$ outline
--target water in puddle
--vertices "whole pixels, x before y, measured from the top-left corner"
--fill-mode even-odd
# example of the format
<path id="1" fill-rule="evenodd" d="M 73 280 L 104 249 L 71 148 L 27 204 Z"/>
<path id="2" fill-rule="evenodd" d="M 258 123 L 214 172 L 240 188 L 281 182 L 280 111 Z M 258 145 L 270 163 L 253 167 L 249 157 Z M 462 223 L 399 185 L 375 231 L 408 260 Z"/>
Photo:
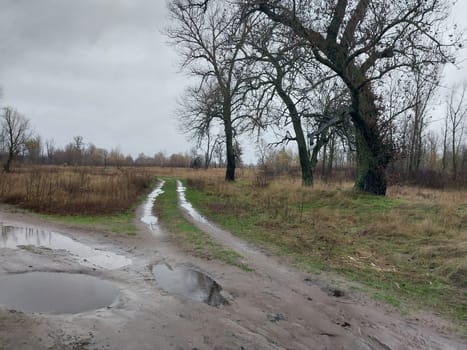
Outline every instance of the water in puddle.
<path id="1" fill-rule="evenodd" d="M 119 291 L 112 283 L 89 275 L 45 272 L 32 272 L 20 274 L 10 275 L 0 277 L 0 307 L 10 309 L 26 312 L 59 314 L 64 313 L 78 313 L 97 309 L 111 305 L 117 298 Z"/>
<path id="2" fill-rule="evenodd" d="M 197 221 L 206 224 L 210 224 L 201 214 L 194 209 L 191 203 L 187 201 L 185 193 L 186 191 L 186 187 L 184 187 L 181 181 L 177 180 L 177 189 L 179 200 L 180 206 L 186 210 L 191 217 Z"/>
<path id="3" fill-rule="evenodd" d="M 160 194 L 164 192 L 162 188 L 166 182 L 162 180 L 156 188 L 150 193 L 146 202 L 144 206 L 143 216 L 141 217 L 141 221 L 147 225 L 150 229 L 150 230 L 154 232 L 158 230 L 158 219 L 153 213 L 153 209 L 154 203 L 156 199 Z"/>
<path id="4" fill-rule="evenodd" d="M 153 267 L 153 273 L 157 282 L 161 288 L 170 293 L 193 300 L 206 303 L 212 306 L 217 306 L 227 303 L 226 299 L 222 296 L 220 292 L 222 288 L 218 283 L 208 276 L 200 272 L 193 269 L 183 267 L 173 268 L 166 264 L 160 264 Z"/>
<path id="5" fill-rule="evenodd" d="M 29 246 L 42 247 L 57 250 L 65 250 L 77 257 L 79 263 L 85 266 L 109 269 L 117 269 L 132 263 L 131 259 L 111 252 L 95 249 L 81 243 L 59 233 L 46 231 L 33 228 L 6 226 L 1 225 L 0 248 L 4 248 L 17 249 L 22 246 Z"/>

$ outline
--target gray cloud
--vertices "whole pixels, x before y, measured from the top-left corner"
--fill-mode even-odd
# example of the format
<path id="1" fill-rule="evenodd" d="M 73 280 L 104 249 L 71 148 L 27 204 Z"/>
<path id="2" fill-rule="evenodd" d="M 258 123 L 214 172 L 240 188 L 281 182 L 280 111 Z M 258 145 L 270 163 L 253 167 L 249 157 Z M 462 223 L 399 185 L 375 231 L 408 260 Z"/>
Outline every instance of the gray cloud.
<path id="1" fill-rule="evenodd" d="M 166 39 L 161 33 L 166 23 L 167 14 L 164 0 L 0 0 L 0 85 L 5 93 L 1 105 L 13 105 L 30 119 L 39 134 L 46 138 L 54 138 L 59 146 L 70 142 L 74 135 L 83 135 L 86 141 L 107 148 L 120 147 L 123 152 L 135 155 L 140 152 L 151 155 L 158 151 L 179 152 L 188 150 L 191 146 L 179 132 L 174 114 L 177 99 L 187 84 L 187 78 L 178 73 L 177 57 L 174 49 L 166 44 Z M 465 61 L 460 70 L 449 68 L 445 70 L 446 84 L 467 78 Z M 454 19 L 461 24 L 467 12 L 467 1 L 458 1 L 454 13 Z M 245 146 L 248 160 L 254 160 L 254 146 Z M 461 59 L 467 56 L 464 50 Z"/>
<path id="2" fill-rule="evenodd" d="M 38 133 L 45 138 L 53 138 L 62 145 L 70 141 L 73 135 L 83 135 L 85 140 L 107 148 L 119 146 L 122 151 L 134 154 L 144 152 L 150 155 L 160 150 L 175 152 L 187 150 L 189 145 L 177 130 L 177 123 L 173 116 L 177 98 L 186 83 L 186 77 L 178 74 L 177 59 L 173 49 L 167 45 L 161 31 L 165 26 L 166 10 L 164 1 L 106 0 L 68 0 L 0 0 L 0 84 L 5 92 L 2 104 L 12 104 L 30 118 Z"/>

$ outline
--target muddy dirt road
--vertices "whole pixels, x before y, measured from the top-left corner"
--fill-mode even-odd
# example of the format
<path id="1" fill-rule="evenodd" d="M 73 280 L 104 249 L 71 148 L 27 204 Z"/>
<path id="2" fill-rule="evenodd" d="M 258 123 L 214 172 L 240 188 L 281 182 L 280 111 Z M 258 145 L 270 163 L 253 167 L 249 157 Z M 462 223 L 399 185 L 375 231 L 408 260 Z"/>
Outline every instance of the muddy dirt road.
<path id="1" fill-rule="evenodd" d="M 147 220 L 147 210 L 143 204 L 136 213 L 139 231 L 136 236 L 128 237 L 107 234 L 102 232 L 42 221 L 31 215 L 13 211 L 6 207 L 0 208 L 2 231 L 0 242 L 0 279 L 17 275 L 30 276 L 30 272 L 89 275 L 109 283 L 118 290 L 118 297 L 107 306 L 74 314 L 52 313 L 26 313 L 0 308 L 0 349 L 175 349 L 179 350 L 212 349 L 466 349 L 467 342 L 451 331 L 446 323 L 428 314 L 403 317 L 361 295 L 324 288 L 314 277 L 291 268 L 182 208 L 187 218 L 222 244 L 239 252 L 254 271 L 248 272 L 218 262 L 196 259 L 178 248 L 157 224 L 157 220 Z M 143 216 L 148 225 L 139 220 Z"/>

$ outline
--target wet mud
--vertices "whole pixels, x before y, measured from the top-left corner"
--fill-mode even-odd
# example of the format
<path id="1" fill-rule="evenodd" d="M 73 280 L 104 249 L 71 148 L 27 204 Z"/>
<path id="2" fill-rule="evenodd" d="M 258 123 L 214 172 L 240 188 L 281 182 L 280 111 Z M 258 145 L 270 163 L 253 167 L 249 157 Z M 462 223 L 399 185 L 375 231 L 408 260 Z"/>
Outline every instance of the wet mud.
<path id="1" fill-rule="evenodd" d="M 91 311 L 48 310 L 43 313 L 9 311 L 13 307 L 0 306 L 0 349 L 11 350 L 91 349 L 138 350 L 222 349 L 227 350 L 250 349 L 266 350 L 353 349 L 371 350 L 404 349 L 465 349 L 467 342 L 448 323 L 433 315 L 420 313 L 403 316 L 364 296 L 357 296 L 349 291 L 344 284 L 333 290 L 306 273 L 298 271 L 281 260 L 266 254 L 203 218 L 195 221 L 196 213 L 186 200 L 183 186 L 179 183 L 179 203 L 188 219 L 219 243 L 242 254 L 255 272 L 247 272 L 226 264 L 195 257 L 178 245 L 159 226 L 157 234 L 142 219 L 146 209 L 145 204 L 138 208 L 135 223 L 139 230 L 136 236 L 109 235 L 98 228 L 83 228 L 47 222 L 26 213 L 0 210 L 0 222 L 21 230 L 4 229 L 0 238 L 0 287 L 4 285 L 5 277 L 34 274 L 54 271 L 52 279 L 63 273 L 71 274 L 72 279 L 95 276 L 100 283 L 109 282 L 114 290 L 104 292 L 105 301 L 90 306 Z M 130 260 L 131 264 L 122 268 L 107 268 L 94 264 L 90 257 L 108 252 Z M 67 244 L 81 243 L 90 254 L 73 251 Z M 69 281 L 57 283 L 49 281 L 48 287 L 68 285 Z M 36 297 L 33 303 L 37 303 L 39 291 L 27 294 Z M 27 285 L 12 290 L 27 290 L 34 287 Z M 115 288 L 119 294 L 111 301 Z M 86 291 L 87 298 L 95 292 Z M 75 286 L 69 295 L 80 288 Z"/>
<path id="2" fill-rule="evenodd" d="M 153 207 L 156 200 L 158 196 L 164 192 L 162 189 L 165 183 L 162 179 L 157 186 L 149 195 L 143 206 L 143 213 L 140 219 L 143 223 L 147 225 L 150 230 L 154 233 L 161 232 L 158 224 L 158 218 L 154 215 L 153 211 Z"/>
<path id="3" fill-rule="evenodd" d="M 208 225 L 210 224 L 208 220 L 203 216 L 195 209 L 193 207 L 191 203 L 187 201 L 186 196 L 186 187 L 184 187 L 181 181 L 177 179 L 177 191 L 178 195 L 179 205 L 182 208 L 195 220 L 201 223 Z"/>

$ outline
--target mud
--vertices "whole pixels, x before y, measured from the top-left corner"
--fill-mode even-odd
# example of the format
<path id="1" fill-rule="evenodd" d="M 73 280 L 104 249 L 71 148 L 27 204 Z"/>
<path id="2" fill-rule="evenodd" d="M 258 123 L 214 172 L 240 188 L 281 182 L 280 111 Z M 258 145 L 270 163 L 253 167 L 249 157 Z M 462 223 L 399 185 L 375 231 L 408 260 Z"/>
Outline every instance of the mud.
<path id="1" fill-rule="evenodd" d="M 157 233 L 161 231 L 158 224 L 158 218 L 154 215 L 153 211 L 153 207 L 156 200 L 158 196 L 164 192 L 162 189 L 166 181 L 162 180 L 157 186 L 149 195 L 143 206 L 143 213 L 140 220 L 147 225 L 152 232 Z"/>
<path id="2" fill-rule="evenodd" d="M 115 302 L 119 292 L 117 288 L 111 283 L 89 275 L 45 272 L 31 272 L 27 273 L 15 274 L 0 277 L 0 307 L 8 309 L 31 313 L 49 313 L 53 314 L 70 313 L 78 313 L 97 309 L 108 306 Z"/>
<path id="3" fill-rule="evenodd" d="M 218 306 L 227 304 L 227 300 L 220 293 L 222 288 L 215 280 L 203 273 L 192 268 L 182 267 L 173 268 L 167 264 L 160 264 L 154 266 L 152 270 L 156 280 L 160 287 L 170 293 L 189 299 L 205 303 L 212 306 Z"/>
<path id="4" fill-rule="evenodd" d="M 345 293 L 343 298 L 330 295 L 320 283 L 307 284 L 319 278 L 302 272 L 248 244 L 213 224 L 197 220 L 184 209 L 187 218 L 221 244 L 240 253 L 254 272 L 248 272 L 214 261 L 200 259 L 183 250 L 162 230 L 156 235 L 140 220 L 144 213 L 144 205 L 137 209 L 135 223 L 139 229 L 136 236 L 110 235 L 99 230 L 47 222 L 26 213 L 17 212 L 0 205 L 0 221 L 6 226 L 27 227 L 49 232 L 58 232 L 97 251 L 106 251 L 132 259 L 132 264 L 115 269 L 84 265 L 72 254 L 66 250 L 48 249 L 35 250 L 0 247 L 0 278 L 28 271 L 78 273 L 91 275 L 112 283 L 120 291 L 117 300 L 108 307 L 74 314 L 47 314 L 12 312 L 0 307 L 0 349 L 40 350 L 51 349 L 112 349 L 117 350 L 136 349 L 187 350 L 292 349 L 296 350 L 325 349 L 408 349 L 466 349 L 466 339 L 449 323 L 430 313 L 420 312 L 403 315 L 360 294 L 345 288 L 345 284 L 339 284 L 339 289 Z M 229 303 L 216 307 L 167 291 L 156 279 L 152 267 L 165 265 L 192 269 L 206 274 L 222 288 L 222 295 Z M 320 279 L 328 278 L 323 274 Z"/>
<path id="5" fill-rule="evenodd" d="M 196 210 L 193 207 L 191 203 L 187 201 L 185 191 L 186 193 L 186 189 L 183 185 L 181 181 L 177 180 L 177 189 L 179 204 L 179 206 L 185 210 L 188 215 L 189 215 L 195 220 L 204 224 L 208 225 L 209 223 L 207 219 L 203 216 Z"/>

